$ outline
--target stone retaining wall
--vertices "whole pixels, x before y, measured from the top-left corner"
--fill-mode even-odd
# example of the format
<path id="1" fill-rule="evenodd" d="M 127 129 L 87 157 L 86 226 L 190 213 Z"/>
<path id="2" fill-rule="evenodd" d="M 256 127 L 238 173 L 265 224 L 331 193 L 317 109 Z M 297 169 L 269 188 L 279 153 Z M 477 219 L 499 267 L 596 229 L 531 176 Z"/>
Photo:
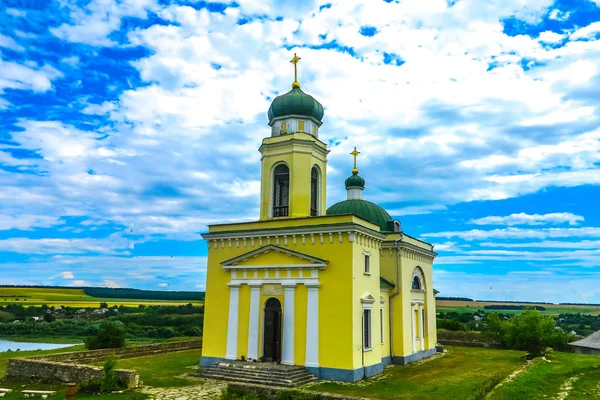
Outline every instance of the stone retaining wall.
<path id="1" fill-rule="evenodd" d="M 234 389 L 238 389 L 267 396 L 275 399 L 279 392 L 284 392 L 295 391 L 313 395 L 316 396 L 315 400 L 370 400 L 362 397 L 355 397 L 344 395 L 325 393 L 294 389 L 286 388 L 281 388 L 269 386 L 253 385 L 238 383 L 229 383 L 227 386 Z"/>
<path id="2" fill-rule="evenodd" d="M 94 379 L 98 379 L 102 377 L 104 368 L 91 366 L 56 362 L 37 359 L 25 359 L 9 359 L 6 370 L 6 377 L 10 379 L 27 380 L 32 379 L 46 381 L 57 381 L 65 383 L 78 383 Z M 130 388 L 136 388 L 139 384 L 139 374 L 134 370 L 117 369 L 116 372 L 118 381 L 123 387 Z"/>
<path id="3" fill-rule="evenodd" d="M 201 349 L 202 340 L 192 340 L 190 341 L 161 343 L 115 349 L 107 349 L 67 353 L 45 356 L 11 359 L 7 363 L 6 376 L 11 379 L 24 380 L 35 379 L 47 381 L 53 381 L 79 383 L 102 376 L 103 368 L 85 364 L 101 363 L 111 356 L 117 359 L 132 358 L 188 350 Z M 118 381 L 128 388 L 138 387 L 139 383 L 139 376 L 137 371 L 132 370 L 116 369 Z"/>
<path id="4" fill-rule="evenodd" d="M 46 356 L 32 357 L 32 359 L 37 359 L 49 361 L 74 363 L 81 364 L 91 364 L 101 362 L 112 356 L 117 359 L 122 359 L 140 357 L 187 350 L 200 349 L 202 345 L 202 340 L 193 340 L 189 341 L 170 342 L 120 348 L 116 349 L 106 349 L 76 352 L 64 353 Z"/>
<path id="5" fill-rule="evenodd" d="M 493 348 L 498 349 L 503 349 L 504 347 L 503 345 L 496 343 L 482 342 L 470 341 L 448 340 L 439 340 L 438 338 L 438 342 L 442 345 L 462 346 L 469 347 Z"/>

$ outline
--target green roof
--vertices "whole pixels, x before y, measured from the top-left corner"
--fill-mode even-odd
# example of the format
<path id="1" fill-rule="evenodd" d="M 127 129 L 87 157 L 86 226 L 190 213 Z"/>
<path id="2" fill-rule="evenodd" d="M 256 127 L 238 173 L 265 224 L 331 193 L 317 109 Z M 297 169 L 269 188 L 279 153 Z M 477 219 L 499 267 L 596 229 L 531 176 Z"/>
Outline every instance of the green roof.
<path id="1" fill-rule="evenodd" d="M 379 226 L 381 230 L 388 232 L 393 231 L 393 219 L 383 208 L 376 204 L 362 199 L 349 199 L 337 203 L 328 208 L 326 212 L 327 215 L 332 215 L 353 214 Z"/>
<path id="2" fill-rule="evenodd" d="M 394 288 L 395 286 L 395 284 L 381 277 L 380 278 L 380 287 L 387 288 Z"/>
<path id="3" fill-rule="evenodd" d="M 295 88 L 284 94 L 276 97 L 273 101 L 268 111 L 268 117 L 270 122 L 275 118 L 293 115 L 311 117 L 321 123 L 324 113 L 323 106 L 315 99 L 311 96 L 305 93 L 299 88 Z"/>
<path id="4" fill-rule="evenodd" d="M 354 174 L 350 176 L 350 177 L 346 179 L 345 184 L 346 188 L 353 187 L 357 187 L 364 188 L 365 182 L 365 180 L 357 174 Z"/>

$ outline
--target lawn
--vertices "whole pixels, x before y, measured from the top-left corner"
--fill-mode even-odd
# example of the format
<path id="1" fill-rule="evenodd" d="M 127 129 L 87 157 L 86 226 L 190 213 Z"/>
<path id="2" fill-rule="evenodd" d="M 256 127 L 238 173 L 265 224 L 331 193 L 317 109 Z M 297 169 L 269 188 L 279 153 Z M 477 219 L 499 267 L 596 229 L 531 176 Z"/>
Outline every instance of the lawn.
<path id="1" fill-rule="evenodd" d="M 350 384 L 346 383 L 324 383 L 313 386 L 311 390 L 343 394 L 376 399 L 402 399 L 419 400 L 442 399 L 461 399 L 480 398 L 475 396 L 482 389 L 489 389 L 524 364 L 523 357 L 525 353 L 518 351 L 447 346 L 448 353 L 435 358 L 406 366 L 391 366 L 386 368 L 383 375 L 362 382 Z"/>
<path id="2" fill-rule="evenodd" d="M 544 359 L 538 358 L 527 368 L 526 372 L 516 377 L 514 381 L 501 386 L 494 391 L 489 398 L 495 400 L 529 399 L 558 398 L 561 391 L 564 399 L 581 399 L 600 398 L 600 357 L 565 353 L 553 352 Z"/>

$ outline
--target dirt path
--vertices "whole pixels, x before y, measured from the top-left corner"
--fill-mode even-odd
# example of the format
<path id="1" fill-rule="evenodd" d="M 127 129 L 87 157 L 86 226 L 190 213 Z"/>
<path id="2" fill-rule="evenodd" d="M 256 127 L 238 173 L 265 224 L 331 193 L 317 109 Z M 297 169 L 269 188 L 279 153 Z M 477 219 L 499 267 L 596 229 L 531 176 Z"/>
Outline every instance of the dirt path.
<path id="1" fill-rule="evenodd" d="M 564 400 L 566 399 L 573 388 L 573 384 L 584 374 L 579 374 L 569 378 L 561 385 L 560 390 L 556 398 L 556 400 Z"/>
<path id="2" fill-rule="evenodd" d="M 525 372 L 528 367 L 532 364 L 532 360 L 527 360 L 526 364 L 523 365 L 514 371 L 508 376 L 503 380 L 491 389 L 484 398 L 489 399 L 492 394 L 499 388 L 505 384 L 514 380 L 516 377 Z"/>
<path id="3" fill-rule="evenodd" d="M 226 387 L 227 383 L 220 381 L 208 381 L 208 380 L 198 385 L 176 388 L 166 388 L 144 387 L 139 390 L 141 392 L 149 395 L 150 399 L 159 400 L 184 400 L 207 399 L 219 399 L 222 391 Z"/>

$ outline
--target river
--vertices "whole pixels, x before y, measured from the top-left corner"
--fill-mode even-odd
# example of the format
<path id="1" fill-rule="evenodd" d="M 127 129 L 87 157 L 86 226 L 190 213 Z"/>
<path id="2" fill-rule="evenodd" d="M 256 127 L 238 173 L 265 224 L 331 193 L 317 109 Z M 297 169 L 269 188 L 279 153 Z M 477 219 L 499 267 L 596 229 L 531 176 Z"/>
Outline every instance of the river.
<path id="1" fill-rule="evenodd" d="M 21 351 L 40 350 L 47 350 L 63 348 L 75 345 L 73 344 L 58 344 L 42 343 L 22 342 L 18 342 L 0 339 L 0 352 L 12 351 L 16 351 L 17 349 Z"/>

